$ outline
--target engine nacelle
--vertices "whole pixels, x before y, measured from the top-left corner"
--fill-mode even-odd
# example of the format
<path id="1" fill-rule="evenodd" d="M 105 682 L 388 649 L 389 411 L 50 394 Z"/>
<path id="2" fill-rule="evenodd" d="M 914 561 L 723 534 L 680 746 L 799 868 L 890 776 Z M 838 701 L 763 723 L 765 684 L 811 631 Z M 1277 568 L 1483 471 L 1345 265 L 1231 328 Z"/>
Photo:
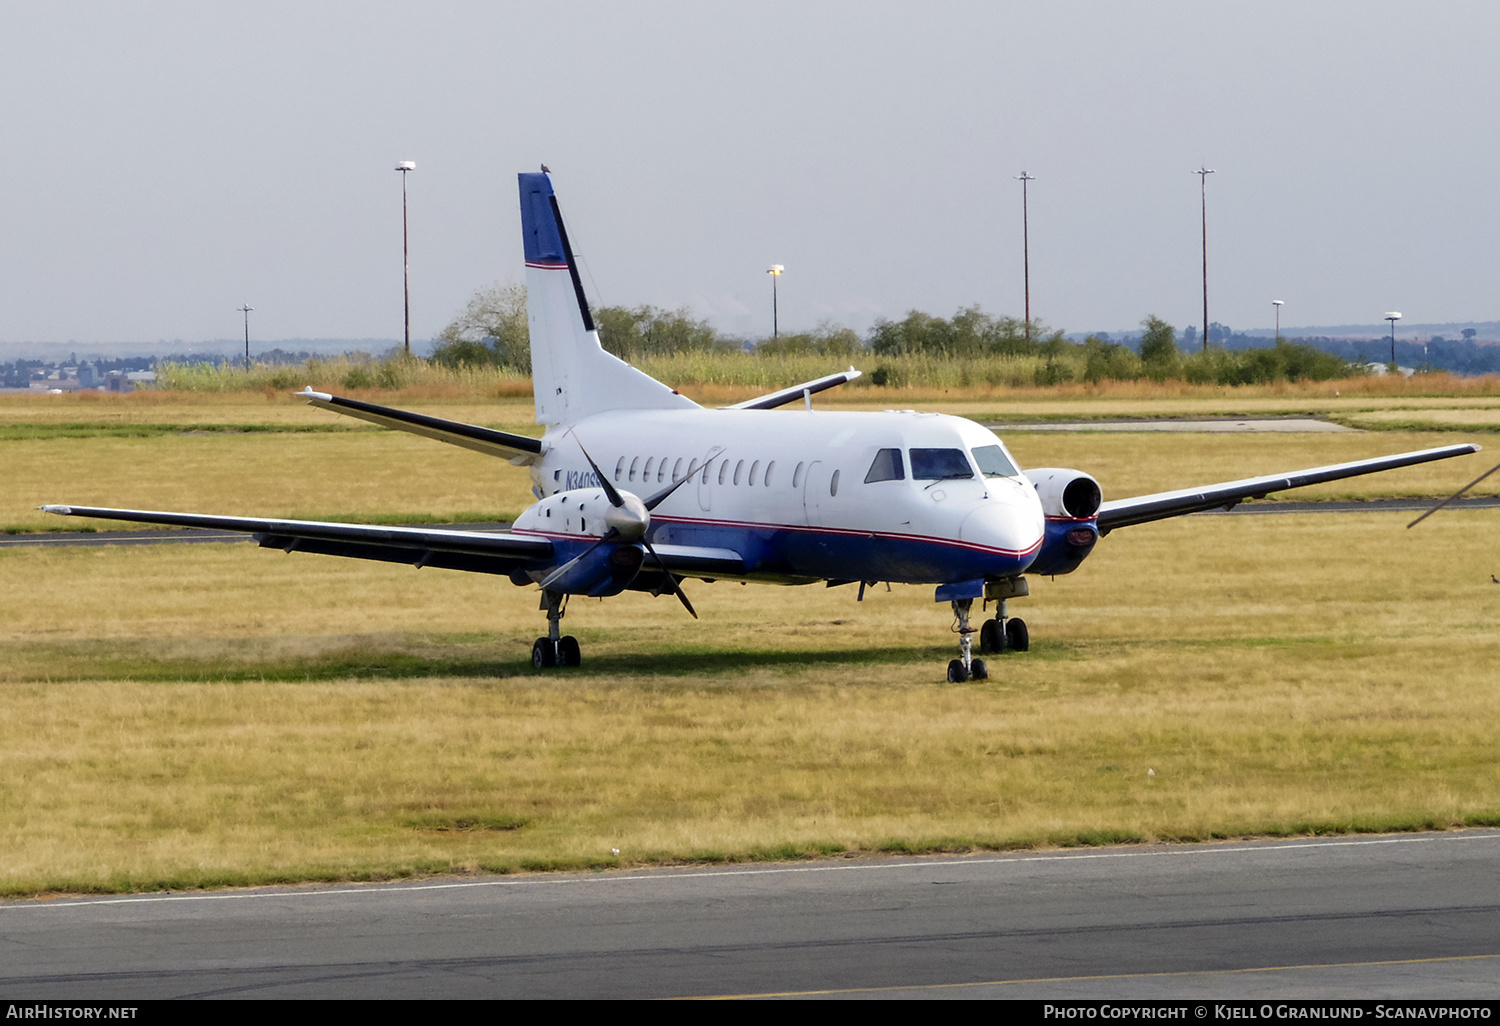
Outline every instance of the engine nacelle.
<path id="1" fill-rule="evenodd" d="M 1083 520 L 1094 518 L 1102 501 L 1102 492 L 1096 480 L 1081 471 L 1063 468 L 1040 468 L 1025 471 L 1025 475 L 1035 486 L 1047 518 L 1064 517 Z"/>
<path id="2" fill-rule="evenodd" d="M 1042 548 L 1026 572 L 1047 575 L 1066 574 L 1076 569 L 1092 550 L 1099 537 L 1095 519 L 1102 501 L 1102 492 L 1096 480 L 1084 472 L 1063 468 L 1039 468 L 1025 471 L 1026 475 L 1036 488 L 1047 520 Z"/>

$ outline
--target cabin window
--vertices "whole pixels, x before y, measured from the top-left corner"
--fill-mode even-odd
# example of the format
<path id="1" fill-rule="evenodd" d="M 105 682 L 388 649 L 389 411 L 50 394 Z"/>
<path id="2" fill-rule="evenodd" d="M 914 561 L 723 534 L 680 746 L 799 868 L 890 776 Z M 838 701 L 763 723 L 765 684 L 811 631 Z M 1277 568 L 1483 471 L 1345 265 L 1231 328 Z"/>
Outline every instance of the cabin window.
<path id="1" fill-rule="evenodd" d="M 837 494 L 839 481 L 841 471 L 835 470 L 830 481 L 830 496 L 836 496 Z"/>
<path id="2" fill-rule="evenodd" d="M 966 453 L 960 449 L 928 448 L 912 448 L 910 452 L 913 480 L 928 480 L 970 479 L 975 475 Z"/>
<path id="3" fill-rule="evenodd" d="M 626 457 L 621 456 L 614 471 L 614 481 L 620 482 L 623 472 Z"/>
<path id="4" fill-rule="evenodd" d="M 683 461 L 680 457 L 675 463 L 673 467 L 671 479 L 674 483 L 682 479 L 682 465 Z"/>
<path id="5" fill-rule="evenodd" d="M 1019 471 L 999 444 L 978 447 L 972 450 L 973 455 L 982 475 L 986 477 L 1016 477 Z"/>
<path id="6" fill-rule="evenodd" d="M 636 478 L 637 470 L 640 458 L 636 456 L 631 462 L 628 475 L 628 480 L 634 482 Z"/>
<path id="7" fill-rule="evenodd" d="M 792 483 L 792 487 L 795 489 L 802 487 L 802 480 L 804 469 L 804 462 L 799 462 L 794 469 L 794 474 Z"/>
<path id="8" fill-rule="evenodd" d="M 706 485 L 709 483 L 709 478 L 712 460 L 706 462 L 703 468 L 701 480 L 701 484 Z"/>
<path id="9" fill-rule="evenodd" d="M 867 483 L 905 479 L 904 467 L 901 452 L 896 448 L 882 448 L 878 452 L 864 480 Z"/>
<path id="10" fill-rule="evenodd" d="M 760 461 L 753 461 L 749 474 L 748 483 L 750 486 L 754 486 L 757 480 L 760 465 Z"/>
<path id="11" fill-rule="evenodd" d="M 666 474 L 669 457 L 663 457 L 658 466 L 657 479 L 658 483 L 664 481 Z"/>
<path id="12" fill-rule="evenodd" d="M 772 482 L 772 476 L 775 465 L 775 460 L 769 462 L 766 468 L 764 480 L 764 484 L 766 487 L 770 487 Z"/>
<path id="13" fill-rule="evenodd" d="M 561 469 L 559 469 L 554 471 L 554 482 L 560 481 Z"/>
<path id="14" fill-rule="evenodd" d="M 649 481 L 655 461 L 655 457 L 647 458 L 642 475 L 642 482 L 644 483 Z"/>
<path id="15" fill-rule="evenodd" d="M 724 485 L 726 481 L 726 477 L 729 466 L 727 460 L 721 462 L 720 469 L 718 476 L 718 484 Z"/>
<path id="16" fill-rule="evenodd" d="M 744 460 L 739 460 L 736 465 L 733 476 L 733 482 L 736 486 L 740 484 L 744 466 Z"/>

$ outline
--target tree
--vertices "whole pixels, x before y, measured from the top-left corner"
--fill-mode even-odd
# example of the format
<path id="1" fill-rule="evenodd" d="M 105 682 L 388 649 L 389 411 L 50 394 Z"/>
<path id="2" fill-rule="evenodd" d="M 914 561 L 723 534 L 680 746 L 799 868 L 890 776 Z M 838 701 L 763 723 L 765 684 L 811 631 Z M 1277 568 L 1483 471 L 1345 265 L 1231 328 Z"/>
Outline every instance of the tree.
<path id="1" fill-rule="evenodd" d="M 1180 358 L 1176 344 L 1174 327 L 1153 315 L 1148 315 L 1141 323 L 1145 330 L 1140 343 L 1140 356 L 1146 372 L 1153 380 L 1161 381 L 1177 376 Z"/>
<path id="2" fill-rule="evenodd" d="M 529 375 L 531 368 L 525 285 L 510 282 L 497 283 L 475 293 L 466 306 L 438 335 L 432 358 L 435 362 L 449 366 L 499 365 Z"/>
<path id="3" fill-rule="evenodd" d="M 632 309 L 621 307 L 605 307 L 593 312 L 602 347 L 622 359 L 642 355 L 668 355 L 684 352 L 702 352 L 738 348 L 735 340 L 724 338 L 706 321 L 693 319 L 685 307 L 671 312 L 646 305 Z"/>

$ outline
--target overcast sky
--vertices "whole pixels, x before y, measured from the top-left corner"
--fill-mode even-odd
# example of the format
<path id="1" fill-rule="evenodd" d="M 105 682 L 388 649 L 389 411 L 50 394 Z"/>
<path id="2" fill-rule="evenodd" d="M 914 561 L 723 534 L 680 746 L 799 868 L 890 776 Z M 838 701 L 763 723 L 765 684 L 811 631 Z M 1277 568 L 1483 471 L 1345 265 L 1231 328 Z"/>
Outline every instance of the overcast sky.
<path id="1" fill-rule="evenodd" d="M 1208 168 L 1210 317 L 1240 329 L 1270 326 L 1273 299 L 1284 299 L 1283 326 L 1377 321 L 1391 308 L 1424 322 L 1496 319 L 1500 4 L 1267 1 L 1243 3 L 535 3 L 4 3 L 0 8 L 0 342 L 192 340 L 238 336 L 241 302 L 250 303 L 252 338 L 401 336 L 401 185 L 396 160 L 417 161 L 410 179 L 413 338 L 434 335 L 480 286 L 523 275 L 515 174 L 548 163 L 596 304 L 687 306 L 728 332 L 770 333 L 770 263 L 787 266 L 779 288 L 783 331 L 830 319 L 857 327 L 916 308 L 945 316 L 964 305 L 1019 316 L 1023 306 L 1020 171 L 1029 171 L 1033 314 L 1069 331 L 1130 328 L 1151 312 L 1180 327 L 1201 320 L 1199 165 Z"/>

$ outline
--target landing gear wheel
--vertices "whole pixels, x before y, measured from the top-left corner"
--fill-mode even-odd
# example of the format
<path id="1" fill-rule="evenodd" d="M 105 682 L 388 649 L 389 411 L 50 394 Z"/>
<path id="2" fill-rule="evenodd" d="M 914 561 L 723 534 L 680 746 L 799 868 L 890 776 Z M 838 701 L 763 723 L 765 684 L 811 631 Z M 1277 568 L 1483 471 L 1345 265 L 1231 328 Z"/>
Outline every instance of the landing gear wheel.
<path id="1" fill-rule="evenodd" d="M 986 654 L 994 654 L 1004 650 L 1004 632 L 998 620 L 992 619 L 985 622 L 980 631 L 980 651 Z"/>
<path id="2" fill-rule="evenodd" d="M 571 636 L 564 636 L 557 642 L 557 665 L 564 667 L 578 667 L 581 663 L 581 657 L 579 645 L 575 637 Z"/>
<path id="3" fill-rule="evenodd" d="M 557 662 L 557 648 L 549 638 L 537 638 L 533 646 L 532 653 L 532 661 L 534 668 L 539 669 L 553 668 Z"/>
<path id="4" fill-rule="evenodd" d="M 960 683 L 965 682 L 968 678 L 968 674 L 961 659 L 953 659 L 948 665 L 947 680 L 951 683 Z"/>
<path id="5" fill-rule="evenodd" d="M 1006 621 L 1004 630 L 1005 638 L 1005 647 L 1014 651 L 1023 652 L 1029 650 L 1029 635 L 1027 627 L 1024 621 L 1018 618 L 1011 618 Z"/>
<path id="6" fill-rule="evenodd" d="M 987 680 L 989 676 L 986 663 L 983 659 L 972 659 L 970 666 L 970 672 L 972 680 Z"/>

